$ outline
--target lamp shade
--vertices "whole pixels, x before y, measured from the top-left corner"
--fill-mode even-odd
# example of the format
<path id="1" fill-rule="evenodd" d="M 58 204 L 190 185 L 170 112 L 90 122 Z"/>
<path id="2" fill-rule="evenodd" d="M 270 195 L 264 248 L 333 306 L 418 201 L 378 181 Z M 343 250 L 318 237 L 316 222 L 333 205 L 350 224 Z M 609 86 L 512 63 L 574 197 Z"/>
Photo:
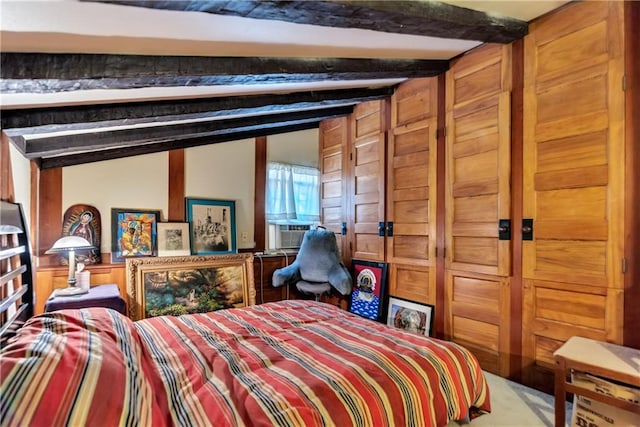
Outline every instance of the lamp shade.
<path id="1" fill-rule="evenodd" d="M 79 295 L 88 292 L 88 289 L 85 289 L 75 286 L 77 281 L 75 274 L 75 250 L 84 250 L 95 249 L 95 247 L 87 240 L 81 237 L 75 236 L 66 236 L 57 240 L 51 248 L 44 253 L 49 254 L 69 253 L 69 264 L 68 287 L 66 288 L 56 290 L 56 295 L 61 296 Z"/>
<path id="2" fill-rule="evenodd" d="M 81 237 L 75 236 L 66 236 L 57 240 L 51 248 L 44 253 L 49 254 L 65 253 L 70 251 L 81 250 L 96 249 L 90 242 L 85 239 Z"/>

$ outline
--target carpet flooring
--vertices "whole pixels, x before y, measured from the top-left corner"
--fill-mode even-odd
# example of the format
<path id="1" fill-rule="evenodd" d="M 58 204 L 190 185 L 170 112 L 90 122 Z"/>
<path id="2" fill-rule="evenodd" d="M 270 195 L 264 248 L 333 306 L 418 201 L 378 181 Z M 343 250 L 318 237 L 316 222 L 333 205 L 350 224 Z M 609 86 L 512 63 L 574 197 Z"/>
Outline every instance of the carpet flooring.
<path id="1" fill-rule="evenodd" d="M 484 372 L 489 384 L 491 399 L 492 413 L 484 414 L 475 419 L 468 426 L 470 427 L 554 427 L 554 396 L 546 394 L 536 390 L 489 373 Z M 569 426 L 572 411 L 571 404 L 567 402 L 566 415 L 566 425 Z M 459 426 L 457 422 L 450 422 L 447 427 L 454 427 Z"/>

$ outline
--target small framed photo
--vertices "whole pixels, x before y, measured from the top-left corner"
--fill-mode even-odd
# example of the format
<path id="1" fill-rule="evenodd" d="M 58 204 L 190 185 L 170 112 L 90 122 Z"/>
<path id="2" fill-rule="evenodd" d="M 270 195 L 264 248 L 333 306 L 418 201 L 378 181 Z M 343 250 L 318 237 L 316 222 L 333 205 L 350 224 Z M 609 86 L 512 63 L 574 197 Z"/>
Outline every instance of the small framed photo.
<path id="1" fill-rule="evenodd" d="M 227 254 L 236 253 L 237 249 L 236 242 L 235 201 L 206 199 L 185 198 L 187 220 L 190 225 L 191 254 L 196 255 Z"/>
<path id="2" fill-rule="evenodd" d="M 187 256 L 191 255 L 190 241 L 189 236 L 189 223 L 185 222 L 161 222 L 157 224 L 158 240 L 158 257 L 173 256 Z"/>
<path id="3" fill-rule="evenodd" d="M 122 209 L 118 208 L 112 208 L 111 213 L 111 222 L 112 246 L 111 257 L 112 263 L 124 262 L 126 258 L 154 256 L 157 254 L 157 224 L 161 219 L 159 210 Z"/>
<path id="4" fill-rule="evenodd" d="M 393 297 L 389 297 L 388 306 L 387 325 L 399 328 L 422 335 L 429 336 L 433 336 L 434 306 L 429 304 L 423 304 L 409 301 Z"/>

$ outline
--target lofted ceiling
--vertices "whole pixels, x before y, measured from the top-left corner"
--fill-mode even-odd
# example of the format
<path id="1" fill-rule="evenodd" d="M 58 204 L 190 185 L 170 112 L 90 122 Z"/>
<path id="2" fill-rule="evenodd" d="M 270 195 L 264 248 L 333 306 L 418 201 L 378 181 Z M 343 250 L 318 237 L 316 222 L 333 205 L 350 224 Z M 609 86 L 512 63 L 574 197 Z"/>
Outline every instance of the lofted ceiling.
<path id="1" fill-rule="evenodd" d="M 246 1 L 242 0 L 166 1 L 59 1 L 0 0 L 0 111 L 1 129 L 24 156 L 38 162 L 43 169 L 313 128 L 323 119 L 349 114 L 356 103 L 389 96 L 400 82 L 410 78 L 435 76 L 447 70 L 451 59 L 483 43 L 507 43 L 525 36 L 530 20 L 558 7 L 566 1 Z"/>

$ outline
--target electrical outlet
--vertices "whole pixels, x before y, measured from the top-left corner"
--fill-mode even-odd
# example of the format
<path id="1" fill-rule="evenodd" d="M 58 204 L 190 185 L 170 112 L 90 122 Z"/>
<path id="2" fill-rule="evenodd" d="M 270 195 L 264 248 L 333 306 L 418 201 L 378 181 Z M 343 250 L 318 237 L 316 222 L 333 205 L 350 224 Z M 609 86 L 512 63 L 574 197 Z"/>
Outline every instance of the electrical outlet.
<path id="1" fill-rule="evenodd" d="M 241 232 L 241 242 L 244 243 L 248 242 L 248 232 Z"/>

